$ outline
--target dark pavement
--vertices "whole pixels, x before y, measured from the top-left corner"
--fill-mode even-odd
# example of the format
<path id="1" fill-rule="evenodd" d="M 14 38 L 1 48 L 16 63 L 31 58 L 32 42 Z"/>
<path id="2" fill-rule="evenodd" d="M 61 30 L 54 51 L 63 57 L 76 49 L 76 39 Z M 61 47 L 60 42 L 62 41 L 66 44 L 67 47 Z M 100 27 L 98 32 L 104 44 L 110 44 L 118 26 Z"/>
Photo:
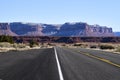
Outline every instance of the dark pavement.
<path id="1" fill-rule="evenodd" d="M 107 52 L 98 50 L 93 50 L 81 48 L 77 48 L 73 50 L 83 52 L 85 52 L 95 56 L 103 58 L 115 63 L 120 65 L 120 54 L 109 52 L 105 51 Z"/>
<path id="2" fill-rule="evenodd" d="M 79 53 L 80 52 L 75 51 L 71 49 L 66 48 L 62 49 L 64 48 L 57 48 L 58 56 L 59 54 L 59 59 L 60 61 L 63 74 L 64 80 L 120 80 L 120 68 L 118 68 L 114 66 L 104 62 L 94 59 Z"/>
<path id="3" fill-rule="evenodd" d="M 58 67 L 55 55 L 54 49 L 52 48 L 50 49 L 31 50 L 25 51 L 12 51 L 5 53 L 0 53 L 0 80 L 60 80 L 58 71 Z M 90 57 L 82 54 L 82 52 L 88 52 L 93 55 L 100 56 L 109 59 L 109 58 L 114 61 L 114 59 L 119 63 L 120 59 L 118 55 L 111 53 L 110 54 L 105 52 L 103 53 L 96 51 L 94 52 L 92 49 L 91 51 L 84 49 L 73 49 L 56 47 L 56 49 L 59 61 L 64 80 L 120 80 L 120 68 L 117 67 L 107 63 L 101 61 Z M 101 56 L 104 55 L 106 56 Z"/>
<path id="4" fill-rule="evenodd" d="M 42 49 L 44 50 L 40 49 L 42 50 L 31 50 L 18 52 L 14 52 L 0 53 L 0 79 L 5 80 L 59 80 L 59 78 L 57 66 L 55 57 L 54 53 L 54 49 Z"/>

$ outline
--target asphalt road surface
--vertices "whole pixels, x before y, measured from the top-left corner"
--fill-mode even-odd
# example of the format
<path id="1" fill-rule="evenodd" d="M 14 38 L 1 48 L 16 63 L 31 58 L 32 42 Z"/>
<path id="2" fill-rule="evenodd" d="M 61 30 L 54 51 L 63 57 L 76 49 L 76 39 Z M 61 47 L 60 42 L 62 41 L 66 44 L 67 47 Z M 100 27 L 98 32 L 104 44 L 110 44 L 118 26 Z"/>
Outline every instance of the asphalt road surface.
<path id="1" fill-rule="evenodd" d="M 117 64 L 120 64 L 120 54 L 109 52 L 102 51 L 98 50 L 93 50 L 81 48 L 75 48 L 75 51 L 85 52 L 92 55 L 106 59 L 111 61 Z"/>
<path id="2" fill-rule="evenodd" d="M 64 80 L 120 80 L 120 68 L 114 66 L 110 64 L 103 62 L 99 60 L 94 59 L 90 57 L 84 55 L 79 52 L 76 51 L 78 50 L 73 51 L 75 50 L 64 48 L 65 49 L 61 48 L 57 48 L 57 50 L 59 58 L 61 65 L 62 72 L 63 74 Z"/>
<path id="3" fill-rule="evenodd" d="M 54 52 L 54 50 L 52 49 L 42 49 L 44 50 L 40 49 L 42 50 L 31 50 L 19 52 L 12 52 L 4 53 L 0 53 L 0 80 L 59 80 L 59 76 L 57 66 L 55 57 Z"/>
<path id="4" fill-rule="evenodd" d="M 82 54 L 84 52 L 86 52 L 92 55 L 98 56 L 99 57 L 103 57 L 109 59 L 118 64 L 120 62 L 119 58 L 120 59 L 119 55 L 111 53 L 109 54 L 110 53 L 96 51 L 83 49 L 72 49 L 66 48 L 54 47 L 56 48 L 35 50 L 21 51 L 22 52 L 16 51 L 12 51 L 5 53 L 0 53 L 0 80 L 120 80 L 120 68 L 110 64 Z M 58 57 L 58 61 L 57 60 L 56 56 Z M 59 62 L 60 65 L 58 65 L 58 62 Z M 60 73 L 61 70 L 61 75 Z M 61 77 L 63 78 L 60 78 Z"/>

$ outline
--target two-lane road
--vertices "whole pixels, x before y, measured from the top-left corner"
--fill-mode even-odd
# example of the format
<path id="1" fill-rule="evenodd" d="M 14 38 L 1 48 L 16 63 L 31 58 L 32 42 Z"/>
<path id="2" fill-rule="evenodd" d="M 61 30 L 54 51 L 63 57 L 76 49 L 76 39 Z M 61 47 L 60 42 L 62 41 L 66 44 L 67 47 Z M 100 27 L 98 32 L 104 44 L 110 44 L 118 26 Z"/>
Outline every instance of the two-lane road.
<path id="1" fill-rule="evenodd" d="M 104 62 L 90 57 L 82 54 L 82 50 L 80 53 L 80 51 L 78 52 L 79 49 L 73 49 L 56 47 L 54 48 L 48 49 L 32 50 L 17 52 L 12 52 L 12 51 L 5 53 L 0 53 L 0 80 L 120 80 L 120 68 L 114 66 Z M 90 51 L 88 51 L 92 53 L 94 52 Z"/>

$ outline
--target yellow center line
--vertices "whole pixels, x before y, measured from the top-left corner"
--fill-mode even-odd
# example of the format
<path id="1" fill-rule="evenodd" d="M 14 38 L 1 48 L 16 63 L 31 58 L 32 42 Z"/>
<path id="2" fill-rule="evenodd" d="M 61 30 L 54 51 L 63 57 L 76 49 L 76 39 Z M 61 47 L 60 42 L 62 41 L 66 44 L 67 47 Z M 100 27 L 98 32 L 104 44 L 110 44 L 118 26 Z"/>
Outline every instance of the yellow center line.
<path id="1" fill-rule="evenodd" d="M 117 67 L 120 68 L 120 65 L 110 61 L 110 60 L 96 56 L 92 55 L 89 53 L 78 51 L 73 50 L 76 52 L 78 52 L 89 57 L 96 59 L 109 64 Z"/>

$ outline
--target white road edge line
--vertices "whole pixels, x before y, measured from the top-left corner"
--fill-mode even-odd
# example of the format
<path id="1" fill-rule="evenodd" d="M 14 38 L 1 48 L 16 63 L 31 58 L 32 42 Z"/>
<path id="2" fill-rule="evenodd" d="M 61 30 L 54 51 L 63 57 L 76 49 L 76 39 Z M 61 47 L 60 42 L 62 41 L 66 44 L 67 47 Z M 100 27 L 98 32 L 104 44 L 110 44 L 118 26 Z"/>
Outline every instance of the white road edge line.
<path id="1" fill-rule="evenodd" d="M 55 55 L 57 63 L 57 64 L 59 75 L 60 80 L 64 80 L 62 72 L 58 58 L 57 52 L 55 47 L 54 46 Z"/>

